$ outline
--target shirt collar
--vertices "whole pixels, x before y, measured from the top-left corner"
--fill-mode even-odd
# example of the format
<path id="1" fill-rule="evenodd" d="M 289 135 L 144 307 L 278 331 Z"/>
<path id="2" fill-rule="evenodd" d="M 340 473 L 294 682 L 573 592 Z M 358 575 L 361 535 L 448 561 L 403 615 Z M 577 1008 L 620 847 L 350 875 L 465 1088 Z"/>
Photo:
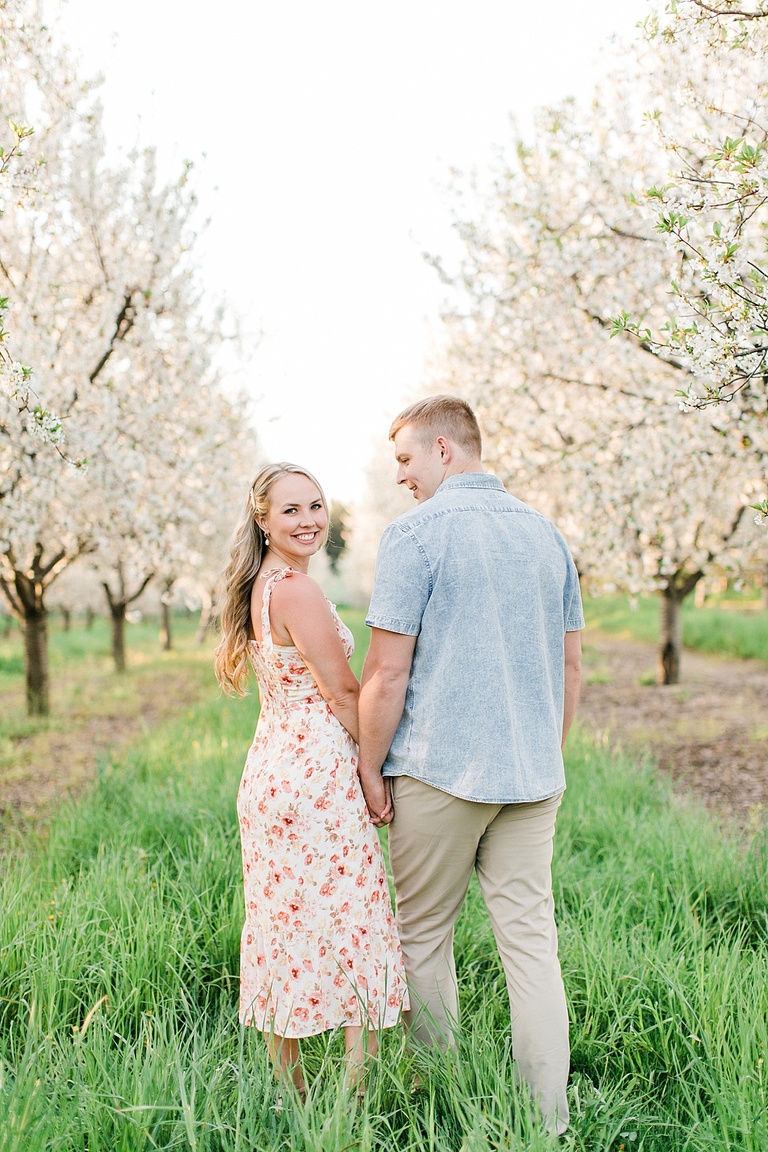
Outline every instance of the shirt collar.
<path id="1" fill-rule="evenodd" d="M 506 491 L 503 484 L 499 478 L 489 473 L 468 472 L 455 474 L 446 478 L 440 485 L 436 492 L 441 492 L 445 490 L 458 488 L 491 489 Z"/>

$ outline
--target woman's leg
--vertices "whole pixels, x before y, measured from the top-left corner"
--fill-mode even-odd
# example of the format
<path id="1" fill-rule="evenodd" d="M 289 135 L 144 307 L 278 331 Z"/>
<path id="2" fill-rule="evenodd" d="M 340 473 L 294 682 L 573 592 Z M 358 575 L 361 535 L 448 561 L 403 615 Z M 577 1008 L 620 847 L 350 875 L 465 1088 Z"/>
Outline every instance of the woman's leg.
<path id="1" fill-rule="evenodd" d="M 272 1033 L 265 1033 L 265 1038 L 270 1056 L 273 1062 L 278 1081 L 288 1082 L 302 1100 L 306 1095 L 306 1086 L 300 1062 L 300 1052 L 298 1039 L 285 1037 Z"/>
<path id="2" fill-rule="evenodd" d="M 350 1026 L 345 1028 L 345 1050 L 346 1078 L 347 1086 L 361 1094 L 364 1086 L 365 1064 L 367 1058 L 375 1056 L 378 1050 L 378 1037 L 375 1031 L 359 1026 Z"/>

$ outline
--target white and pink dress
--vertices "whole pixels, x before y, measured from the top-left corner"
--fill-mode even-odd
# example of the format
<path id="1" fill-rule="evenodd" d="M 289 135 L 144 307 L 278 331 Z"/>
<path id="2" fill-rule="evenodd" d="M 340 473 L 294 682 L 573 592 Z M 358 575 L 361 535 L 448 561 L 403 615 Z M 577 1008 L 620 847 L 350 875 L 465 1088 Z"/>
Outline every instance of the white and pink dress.
<path id="1" fill-rule="evenodd" d="M 319 692 L 317 683 L 296 648 L 273 643 L 268 610 L 275 583 L 294 574 L 288 567 L 267 574 L 261 612 L 262 641 L 251 641 L 250 657 L 259 685 L 261 711 L 239 790 L 237 804 L 242 846 L 246 917 L 241 939 L 240 1022 L 280 1036 L 303 1037 L 341 1026 L 391 1027 L 408 1005 L 401 954 L 377 832 L 369 818 L 357 773 L 357 747 Z M 353 637 L 331 605 L 337 629 L 349 658 L 353 648 Z"/>

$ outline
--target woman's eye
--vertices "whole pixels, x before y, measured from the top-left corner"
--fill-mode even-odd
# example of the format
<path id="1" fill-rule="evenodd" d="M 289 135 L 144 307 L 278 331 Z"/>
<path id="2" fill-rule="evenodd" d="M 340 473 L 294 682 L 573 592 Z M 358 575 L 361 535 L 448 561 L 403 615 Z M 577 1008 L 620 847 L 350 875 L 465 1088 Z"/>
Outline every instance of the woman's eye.
<path id="1" fill-rule="evenodd" d="M 323 506 L 318 502 L 314 504 L 311 507 L 312 510 L 318 510 Z"/>

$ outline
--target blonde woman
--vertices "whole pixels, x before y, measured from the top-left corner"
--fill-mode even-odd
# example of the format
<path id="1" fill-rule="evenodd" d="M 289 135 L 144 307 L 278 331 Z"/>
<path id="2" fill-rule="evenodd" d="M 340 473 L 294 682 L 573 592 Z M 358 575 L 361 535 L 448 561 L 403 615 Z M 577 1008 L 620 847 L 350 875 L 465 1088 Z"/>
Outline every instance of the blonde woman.
<path id="1" fill-rule="evenodd" d="M 233 538 L 230 562 L 223 576 L 222 638 L 215 657 L 216 675 L 225 691 L 243 695 L 251 666 L 259 684 L 261 711 L 238 794 L 246 911 L 241 941 L 240 1020 L 263 1031 L 279 1078 L 304 1098 L 306 1087 L 299 1057 L 299 1038 L 338 1027 L 344 1027 L 348 1084 L 361 1090 L 365 1056 L 377 1050 L 377 1030 L 395 1025 L 407 1001 L 400 950 L 377 833 L 370 820 L 357 775 L 358 683 L 347 662 L 353 646 L 351 634 L 308 573 L 309 559 L 326 541 L 329 517 L 325 496 L 311 473 L 295 465 L 280 463 L 265 466 L 255 478 Z"/>

